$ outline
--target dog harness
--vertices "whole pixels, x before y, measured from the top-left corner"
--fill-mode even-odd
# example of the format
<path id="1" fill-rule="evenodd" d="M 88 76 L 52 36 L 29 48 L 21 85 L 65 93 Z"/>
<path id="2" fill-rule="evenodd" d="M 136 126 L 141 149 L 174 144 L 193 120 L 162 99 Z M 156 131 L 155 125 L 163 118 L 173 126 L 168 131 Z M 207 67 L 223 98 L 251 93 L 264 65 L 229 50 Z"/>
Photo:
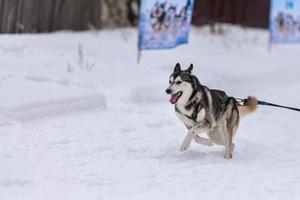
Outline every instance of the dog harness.
<path id="1" fill-rule="evenodd" d="M 193 112 L 192 112 L 191 116 L 184 114 L 180 111 L 179 110 L 175 105 L 175 111 L 181 114 L 194 121 L 195 123 L 198 115 L 198 110 L 200 106 L 200 103 L 198 104 L 193 108 Z"/>
<path id="2" fill-rule="evenodd" d="M 217 94 L 217 95 L 220 99 L 222 103 L 222 104 L 226 104 L 227 101 L 229 97 L 230 96 L 226 95 L 226 93 L 224 91 L 218 90 L 213 89 L 213 90 L 210 91 L 213 92 L 216 94 Z"/>
<path id="3" fill-rule="evenodd" d="M 199 108 L 201 105 L 201 103 L 199 103 L 194 106 L 192 114 L 190 116 L 182 113 L 175 105 L 175 111 L 181 114 L 194 121 L 195 122 L 196 122 L 198 114 Z M 229 95 L 228 97 L 225 92 L 220 90 L 211 90 L 211 92 L 215 93 L 218 97 L 220 100 L 222 105 L 225 105 L 228 99 L 229 99 Z M 217 115 L 219 114 L 218 112 Z"/>

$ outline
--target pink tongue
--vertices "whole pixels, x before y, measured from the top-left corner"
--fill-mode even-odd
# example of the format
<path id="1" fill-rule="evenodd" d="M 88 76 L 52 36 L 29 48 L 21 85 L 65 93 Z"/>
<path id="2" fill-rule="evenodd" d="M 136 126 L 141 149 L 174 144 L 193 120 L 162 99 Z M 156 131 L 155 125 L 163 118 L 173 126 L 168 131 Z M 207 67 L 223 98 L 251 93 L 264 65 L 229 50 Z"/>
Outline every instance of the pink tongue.
<path id="1" fill-rule="evenodd" d="M 177 94 L 173 95 L 172 95 L 169 101 L 172 103 L 175 103 L 177 99 L 178 94 L 177 96 Z"/>

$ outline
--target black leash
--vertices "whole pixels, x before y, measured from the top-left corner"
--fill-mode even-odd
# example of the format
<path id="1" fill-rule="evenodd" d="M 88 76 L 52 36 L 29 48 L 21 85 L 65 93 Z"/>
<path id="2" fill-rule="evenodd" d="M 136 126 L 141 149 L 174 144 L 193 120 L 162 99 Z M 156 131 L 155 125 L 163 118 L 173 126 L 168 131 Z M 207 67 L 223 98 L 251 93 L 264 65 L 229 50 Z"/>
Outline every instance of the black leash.
<path id="1" fill-rule="evenodd" d="M 281 105 L 271 103 L 262 101 L 258 101 L 259 106 L 260 105 L 263 105 L 277 107 L 288 109 L 296 111 L 299 111 L 300 113 L 300 109 L 299 108 L 295 108 Z M 236 98 L 237 101 L 240 102 L 244 103 L 246 99 Z"/>

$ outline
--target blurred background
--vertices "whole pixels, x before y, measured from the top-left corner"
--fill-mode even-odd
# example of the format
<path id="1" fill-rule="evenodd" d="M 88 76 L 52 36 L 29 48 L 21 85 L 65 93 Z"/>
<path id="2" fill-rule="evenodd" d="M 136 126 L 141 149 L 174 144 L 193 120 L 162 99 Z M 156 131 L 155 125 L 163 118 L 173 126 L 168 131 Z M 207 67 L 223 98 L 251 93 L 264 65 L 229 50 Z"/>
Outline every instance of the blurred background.
<path id="1" fill-rule="evenodd" d="M 178 61 L 184 70 L 193 63 L 193 74 L 197 76 L 202 84 L 210 88 L 224 90 L 230 97 L 243 98 L 252 95 L 263 101 L 299 108 L 300 96 L 300 45 L 296 45 L 300 38 L 300 0 L 271 0 L 279 5 L 271 11 L 271 26 L 282 45 L 272 43 L 269 29 L 270 0 L 194 0 L 192 26 L 189 30 L 189 44 L 166 50 L 142 50 L 140 63 L 137 63 L 139 33 L 137 29 L 140 1 L 134 0 L 0 0 L 0 70 L 0 200 L 180 200 L 184 199 L 193 200 L 203 199 L 216 200 L 267 200 L 300 200 L 300 122 L 300 112 L 260 105 L 256 112 L 242 119 L 234 141 L 235 147 L 233 158 L 229 161 L 223 159 L 224 147 L 215 145 L 210 147 L 192 143 L 188 151 L 183 153 L 178 151 L 188 129 L 177 118 L 165 90 L 169 84 L 169 77 Z M 191 6 L 183 12 L 170 29 L 156 28 L 154 36 L 165 42 L 177 27 L 190 27 L 184 16 L 191 11 Z M 185 6 L 191 5 L 189 0 L 172 0 L 174 4 L 179 2 Z M 285 33 L 296 40 L 289 43 L 284 40 Z M 152 6 L 145 6 L 150 19 Z M 156 0 L 149 1 L 156 9 Z M 161 6 L 167 0 L 158 0 Z"/>
<path id="2" fill-rule="evenodd" d="M 140 0 L 53 0 L 49 1 L 35 0 L 0 0 L 0 33 L 7 33 L 51 32 L 58 30 L 83 30 L 109 28 L 136 26 L 138 21 L 138 15 Z M 210 24 L 211 32 L 221 31 L 223 30 L 216 30 L 214 24 L 218 22 L 237 24 L 246 27 L 254 27 L 267 28 L 269 15 L 270 0 L 196 0 L 193 13 L 192 24 L 199 25 Z"/>

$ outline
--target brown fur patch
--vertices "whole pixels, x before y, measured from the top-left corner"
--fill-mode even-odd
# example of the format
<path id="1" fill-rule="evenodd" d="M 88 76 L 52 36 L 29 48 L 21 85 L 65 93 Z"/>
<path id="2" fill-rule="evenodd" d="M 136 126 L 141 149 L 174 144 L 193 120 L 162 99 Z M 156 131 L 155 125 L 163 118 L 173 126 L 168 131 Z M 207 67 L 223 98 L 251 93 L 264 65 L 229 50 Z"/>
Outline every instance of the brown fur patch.
<path id="1" fill-rule="evenodd" d="M 255 111 L 257 107 L 258 103 L 257 99 L 255 97 L 251 96 L 250 96 L 245 100 L 244 105 L 238 105 L 238 109 L 241 117 L 242 116 L 243 116 L 247 114 Z"/>

